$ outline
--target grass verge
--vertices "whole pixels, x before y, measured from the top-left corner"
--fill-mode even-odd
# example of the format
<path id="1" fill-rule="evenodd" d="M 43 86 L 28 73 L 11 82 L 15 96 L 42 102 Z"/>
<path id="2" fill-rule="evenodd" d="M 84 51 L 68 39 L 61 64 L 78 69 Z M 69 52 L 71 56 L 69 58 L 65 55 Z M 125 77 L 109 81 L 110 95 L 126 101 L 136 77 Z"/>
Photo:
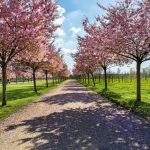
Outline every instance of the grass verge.
<path id="1" fill-rule="evenodd" d="M 118 81 L 111 83 L 110 81 L 108 84 L 108 90 L 104 90 L 104 82 L 102 81 L 99 83 L 96 79 L 96 86 L 94 87 L 92 82 L 90 79 L 90 84 L 86 84 L 78 80 L 79 83 L 94 91 L 95 91 L 105 97 L 114 102 L 118 105 L 120 105 L 141 116 L 148 120 L 150 120 L 150 87 L 148 82 L 142 81 L 142 86 L 141 90 L 142 94 L 142 102 L 137 106 L 136 104 L 135 106 L 136 88 L 136 83 L 134 80 L 132 83 L 126 82 L 116 82 Z"/>

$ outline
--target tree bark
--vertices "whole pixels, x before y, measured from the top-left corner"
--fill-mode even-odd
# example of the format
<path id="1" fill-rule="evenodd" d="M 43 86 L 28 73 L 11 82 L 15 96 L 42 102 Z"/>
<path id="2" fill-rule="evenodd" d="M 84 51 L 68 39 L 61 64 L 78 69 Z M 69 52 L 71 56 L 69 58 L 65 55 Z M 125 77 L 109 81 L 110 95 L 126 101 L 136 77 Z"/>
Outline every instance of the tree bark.
<path id="1" fill-rule="evenodd" d="M 57 77 L 58 83 L 60 82 L 59 77 L 60 76 Z"/>
<path id="2" fill-rule="evenodd" d="M 36 79 L 36 74 L 35 76 L 36 71 L 37 70 L 33 69 L 33 78 L 34 86 L 34 90 L 37 94 L 37 92 Z"/>
<path id="3" fill-rule="evenodd" d="M 89 73 L 87 73 L 88 81 L 88 86 L 90 84 L 90 80 Z"/>
<path id="4" fill-rule="evenodd" d="M 48 72 L 49 71 L 45 70 L 45 74 L 46 86 L 46 87 L 50 86 L 48 84 Z"/>
<path id="5" fill-rule="evenodd" d="M 23 77 L 23 80 L 22 78 L 24 84 L 25 80 Z"/>
<path id="6" fill-rule="evenodd" d="M 82 75 L 82 81 L 84 84 L 84 75 Z"/>
<path id="7" fill-rule="evenodd" d="M 54 77 L 52 75 L 53 85 L 55 84 Z"/>
<path id="8" fill-rule="evenodd" d="M 54 74 L 52 72 L 52 76 L 53 86 L 55 83 L 54 78 Z"/>
<path id="9" fill-rule="evenodd" d="M 101 81 L 101 74 L 98 75 L 99 79 L 99 84 Z"/>
<path id="10" fill-rule="evenodd" d="M 104 79 L 105 85 L 105 89 L 106 91 L 108 87 L 107 86 L 107 68 L 105 67 L 103 67 L 104 73 Z"/>
<path id="11" fill-rule="evenodd" d="M 141 101 L 141 72 L 140 74 L 141 66 L 141 62 L 139 61 L 137 61 L 137 62 L 136 66 L 137 64 L 136 70 L 137 68 L 136 72 L 137 86 L 136 84 L 137 88 L 136 94 L 137 92 L 136 97 L 136 103 L 140 103 Z"/>
<path id="12" fill-rule="evenodd" d="M 113 75 L 112 77 L 112 84 L 113 82 Z"/>
<path id="13" fill-rule="evenodd" d="M 91 73 L 92 77 L 93 84 L 95 87 L 95 81 L 93 73 Z"/>
<path id="14" fill-rule="evenodd" d="M 54 79 L 54 84 L 57 84 L 57 81 L 55 76 Z"/>
<path id="15" fill-rule="evenodd" d="M 18 82 L 18 77 L 16 75 L 16 85 Z"/>
<path id="16" fill-rule="evenodd" d="M 7 65 L 2 65 L 2 106 L 6 106 L 7 104 L 7 97 L 6 93 L 7 81 L 7 72 L 6 71 Z"/>
<path id="17" fill-rule="evenodd" d="M 85 85 L 86 83 L 86 74 L 84 75 L 85 79 Z"/>
<path id="18" fill-rule="evenodd" d="M 123 84 L 123 79 L 124 79 L 122 74 L 122 82 Z"/>

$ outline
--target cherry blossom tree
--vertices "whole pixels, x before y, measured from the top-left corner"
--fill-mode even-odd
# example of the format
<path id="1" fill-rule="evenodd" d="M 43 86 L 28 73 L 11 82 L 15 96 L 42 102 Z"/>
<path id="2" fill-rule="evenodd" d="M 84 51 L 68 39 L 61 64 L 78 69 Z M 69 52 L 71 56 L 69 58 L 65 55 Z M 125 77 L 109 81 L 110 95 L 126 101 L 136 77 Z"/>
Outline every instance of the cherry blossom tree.
<path id="1" fill-rule="evenodd" d="M 44 60 L 42 62 L 41 69 L 44 71 L 45 75 L 46 83 L 46 87 L 48 87 L 48 74 L 50 74 L 54 75 L 54 72 L 59 69 L 60 71 L 60 65 L 62 65 L 62 58 L 60 57 L 59 50 L 57 51 L 55 47 L 53 45 L 49 45 L 46 51 L 46 54 Z"/>
<path id="2" fill-rule="evenodd" d="M 58 18 L 57 4 L 52 0 L 45 0 L 47 1 L 39 0 L 20 0 L 22 1 L 14 0 L 1 0 L 0 3 L 0 65 L 2 69 L 2 87 L 3 91 L 2 100 L 2 106 L 6 106 L 6 91 L 7 73 L 6 73 L 8 65 L 12 59 L 14 57 L 20 52 L 25 50 L 26 49 L 25 44 L 23 44 L 26 39 L 32 39 L 39 36 L 39 35 L 43 34 L 47 36 L 57 29 L 55 28 L 59 27 L 54 24 L 54 20 Z"/>
<path id="3" fill-rule="evenodd" d="M 88 20 L 89 19 L 87 19 L 83 21 L 84 30 L 86 31 L 86 36 L 83 38 L 79 37 L 78 40 L 80 42 L 78 42 L 80 49 L 82 49 L 84 48 L 80 54 L 82 53 L 84 57 L 88 57 L 86 59 L 86 64 L 91 64 L 89 68 L 89 65 L 87 70 L 90 68 L 92 68 L 94 73 L 96 69 L 101 67 L 104 71 L 105 91 L 106 89 L 107 91 L 107 69 L 115 64 L 121 64 L 120 58 L 116 57 L 117 55 L 113 53 L 107 51 L 106 45 L 108 44 L 107 41 L 107 32 L 105 29 L 105 25 L 103 24 L 97 24 L 98 22 L 93 23 L 95 24 L 90 24 Z M 93 81 L 94 83 L 94 79 L 92 74 L 91 73 Z M 89 75 L 87 73 L 88 77 L 89 79 Z M 84 58 L 80 59 L 83 60 L 83 59 Z"/>
<path id="4" fill-rule="evenodd" d="M 61 78 L 62 76 L 65 77 L 68 75 L 64 73 L 67 73 L 68 71 L 67 67 L 63 60 L 63 55 L 62 57 L 61 52 L 60 48 L 59 50 L 54 52 L 54 55 L 52 60 L 53 60 L 51 72 L 53 77 L 55 76 L 58 80 L 59 83 L 59 80 L 60 82 L 59 77 Z"/>
<path id="5" fill-rule="evenodd" d="M 91 47 L 87 44 L 89 44 L 89 37 L 87 36 L 83 38 L 79 37 L 78 38 L 78 52 L 75 54 L 73 56 L 75 60 L 75 62 L 79 63 L 77 65 L 77 66 L 80 70 L 85 78 L 85 82 L 86 80 L 86 75 L 88 78 L 88 84 L 89 82 L 89 78 L 90 74 L 92 76 L 92 80 L 95 87 L 95 83 L 94 74 L 93 74 L 97 67 L 97 60 L 95 60 L 95 56 L 93 52 L 92 50 L 91 52 Z"/>
<path id="6" fill-rule="evenodd" d="M 141 102 L 141 77 L 140 72 L 142 63 L 148 60 L 150 60 L 150 11 L 150 1 L 148 0 L 139 1 L 129 0 L 122 0 L 122 1 L 116 4 L 116 6 L 111 6 L 107 8 L 105 8 L 99 4 L 98 4 L 100 8 L 105 9 L 106 12 L 107 10 L 107 16 L 106 14 L 103 18 L 104 22 L 108 24 L 106 28 L 109 34 L 108 43 L 109 43 L 107 48 L 112 52 L 118 55 L 118 57 L 122 56 L 132 61 L 136 62 L 136 66 L 137 86 L 137 94 L 136 101 L 137 103 Z M 101 17 L 97 20 L 101 21 Z"/>
<path id="7" fill-rule="evenodd" d="M 46 59 L 46 55 L 47 45 L 44 44 L 46 43 L 40 42 L 38 44 L 37 40 L 33 40 L 33 39 L 29 41 L 28 42 L 28 46 L 25 48 L 27 48 L 26 51 L 20 52 L 17 56 L 16 61 L 23 66 L 27 67 L 32 70 L 33 79 L 34 87 L 34 91 L 37 92 L 36 79 L 36 74 L 37 70 L 41 68 L 45 59 Z"/>
<path id="8" fill-rule="evenodd" d="M 94 56 L 100 66 L 104 69 L 105 79 L 105 88 L 107 88 L 107 80 L 106 71 L 108 67 L 113 64 L 127 63 L 136 62 L 136 66 L 137 86 L 137 92 L 136 103 L 141 102 L 141 76 L 140 72 L 142 63 L 150 59 L 150 4 L 149 0 L 122 0 L 116 3 L 116 5 L 106 8 L 98 3 L 98 6 L 106 12 L 106 15 L 102 16 L 103 17 L 98 16 L 94 24 L 89 23 L 88 19 L 84 20 L 83 25 L 88 37 L 83 40 L 80 45 L 81 48 L 86 47 L 86 51 L 82 54 L 85 56 L 89 54 Z M 75 65 L 79 67 L 79 64 Z"/>

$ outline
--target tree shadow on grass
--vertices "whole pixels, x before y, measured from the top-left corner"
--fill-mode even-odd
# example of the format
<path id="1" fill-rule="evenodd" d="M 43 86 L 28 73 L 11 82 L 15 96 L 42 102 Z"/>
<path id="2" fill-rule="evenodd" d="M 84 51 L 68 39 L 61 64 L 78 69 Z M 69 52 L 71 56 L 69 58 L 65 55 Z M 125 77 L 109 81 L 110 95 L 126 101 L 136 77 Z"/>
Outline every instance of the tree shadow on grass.
<path id="1" fill-rule="evenodd" d="M 108 108 L 104 108 L 74 109 L 65 110 L 62 112 L 56 112 L 52 114 L 45 116 L 38 117 L 28 120 L 23 120 L 20 124 L 9 126 L 5 131 L 11 131 L 17 129 L 15 128 L 24 127 L 25 134 L 26 133 L 34 134 L 33 138 L 27 137 L 23 139 L 19 139 L 20 146 L 27 142 L 31 142 L 34 146 L 29 148 L 32 150 L 48 150 L 46 149 L 55 150 L 99 150 L 103 149 L 108 150 L 135 150 L 150 149 L 150 141 L 149 143 L 150 135 L 150 129 L 148 125 L 135 117 L 130 116 L 130 114 L 120 114 L 118 113 L 110 107 L 106 107 Z"/>
<path id="2" fill-rule="evenodd" d="M 114 104 L 120 105 L 128 109 L 132 112 L 134 112 L 134 113 L 143 117 L 147 119 L 150 119 L 150 103 L 149 103 L 142 101 L 142 102 L 137 104 L 135 100 L 136 99 L 125 99 L 120 101 L 118 100 L 122 99 L 122 96 L 120 94 L 113 92 L 112 91 L 103 89 L 101 92 L 98 93 L 105 97 L 109 99 L 114 102 L 116 103 Z"/>
<path id="3" fill-rule="evenodd" d="M 42 86 L 37 86 L 37 89 L 38 91 L 39 92 L 35 93 L 32 86 L 26 86 L 22 88 L 21 87 L 17 89 L 18 88 L 14 89 L 11 89 L 7 91 L 7 97 L 8 101 L 13 101 L 18 99 L 21 100 L 21 99 L 33 97 L 35 95 L 40 96 L 41 95 L 41 91 L 45 89 L 46 89 L 45 85 L 40 85 Z M 2 99 L 1 95 L 0 98 L 1 99 Z"/>
<path id="4" fill-rule="evenodd" d="M 133 112 L 149 120 L 150 120 L 150 103 L 144 102 L 142 102 L 138 105 L 137 106 L 134 102 L 134 105 L 131 110 Z"/>
<path id="5" fill-rule="evenodd" d="M 126 108 L 130 109 L 131 111 L 135 109 L 137 107 L 134 99 L 122 100 L 120 102 L 120 98 L 121 100 L 122 98 L 121 94 L 119 94 L 109 90 L 110 89 L 105 90 L 107 89 L 104 89 L 100 92 L 98 93 L 100 94 L 113 102 L 118 105 L 124 106 Z"/>
<path id="6" fill-rule="evenodd" d="M 98 93 L 105 97 L 113 100 L 114 99 L 115 100 L 116 99 L 120 99 L 121 98 L 121 94 L 119 94 L 109 90 L 110 89 L 105 90 L 107 89 L 104 89 L 100 92 Z"/>

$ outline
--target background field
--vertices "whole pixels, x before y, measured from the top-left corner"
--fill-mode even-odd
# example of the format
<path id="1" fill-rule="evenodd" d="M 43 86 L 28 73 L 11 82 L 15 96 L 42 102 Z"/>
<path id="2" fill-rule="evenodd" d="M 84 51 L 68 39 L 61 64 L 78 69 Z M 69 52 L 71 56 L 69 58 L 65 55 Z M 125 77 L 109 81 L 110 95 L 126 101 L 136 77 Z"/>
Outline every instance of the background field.
<path id="1" fill-rule="evenodd" d="M 150 79 L 142 79 L 141 87 L 142 97 L 142 102 L 139 106 L 135 106 L 134 103 L 134 102 L 136 95 L 136 84 L 135 79 L 132 79 L 132 83 L 130 80 L 127 80 L 123 82 L 120 79 L 120 81 L 117 79 L 113 80 L 113 84 L 112 81 L 108 82 L 108 90 L 104 90 L 104 83 L 102 79 L 100 83 L 99 82 L 97 78 L 96 82 L 96 86 L 94 88 L 93 83 L 90 79 L 90 84 L 88 85 L 87 83 L 83 83 L 82 80 L 79 80 L 80 83 L 87 87 L 92 89 L 101 94 L 105 97 L 106 97 L 118 104 L 128 108 L 129 109 L 142 116 L 150 120 Z"/>
<path id="2" fill-rule="evenodd" d="M 59 84 L 54 84 L 53 86 L 52 80 L 49 80 L 49 88 L 46 88 L 45 81 L 46 80 L 38 80 L 37 83 L 37 87 L 38 91 L 36 94 L 33 90 L 33 82 L 18 82 L 18 84 L 14 83 L 8 84 L 7 89 L 7 100 L 8 98 L 7 104 L 8 104 L 7 106 L 2 108 L 1 105 L 1 100 L 0 103 L 0 120 L 1 120 L 8 117 L 11 114 L 15 112 L 20 109 L 27 104 L 33 101 L 43 94 L 47 92 L 58 85 Z M 2 88 L 0 85 L 0 101 L 2 98 Z"/>

